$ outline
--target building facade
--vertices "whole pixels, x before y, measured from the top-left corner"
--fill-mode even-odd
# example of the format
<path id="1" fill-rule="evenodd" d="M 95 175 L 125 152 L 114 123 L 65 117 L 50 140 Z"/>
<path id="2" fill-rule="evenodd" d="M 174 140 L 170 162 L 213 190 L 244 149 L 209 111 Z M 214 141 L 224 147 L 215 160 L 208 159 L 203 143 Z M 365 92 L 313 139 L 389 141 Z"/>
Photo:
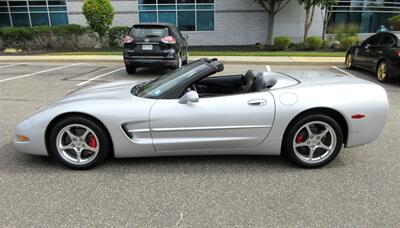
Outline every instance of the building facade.
<path id="1" fill-rule="evenodd" d="M 330 25 L 345 24 L 354 24 L 360 26 L 360 33 L 375 33 L 382 25 L 389 29 L 388 18 L 398 15 L 400 15 L 400 0 L 339 0 L 337 5 L 338 6 L 334 7 L 332 17 L 330 21 Z"/>
<path id="2" fill-rule="evenodd" d="M 111 0 L 115 13 L 113 26 L 129 26 L 141 22 L 167 22 L 177 25 L 180 30 L 189 35 L 189 41 L 191 45 L 252 45 L 258 43 L 266 43 L 267 17 L 265 11 L 253 0 Z M 86 21 L 82 13 L 82 7 L 84 0 L 0 0 L 0 26 L 25 26 L 75 24 L 86 25 Z M 387 25 L 387 18 L 400 13 L 400 0 L 341 0 L 333 12 L 331 24 L 348 23 L 360 24 L 361 32 L 369 32 L 374 31 L 381 25 Z M 286 35 L 292 37 L 295 42 L 302 41 L 305 15 L 304 10 L 296 1 L 292 0 L 275 18 L 274 36 Z M 322 14 L 317 10 L 309 35 L 322 35 Z"/>

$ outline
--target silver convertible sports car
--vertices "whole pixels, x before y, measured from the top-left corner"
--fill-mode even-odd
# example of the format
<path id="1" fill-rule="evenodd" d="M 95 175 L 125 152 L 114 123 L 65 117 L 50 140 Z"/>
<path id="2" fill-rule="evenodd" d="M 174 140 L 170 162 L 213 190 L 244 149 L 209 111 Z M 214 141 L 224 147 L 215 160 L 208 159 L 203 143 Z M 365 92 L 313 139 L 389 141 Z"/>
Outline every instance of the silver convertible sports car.
<path id="1" fill-rule="evenodd" d="M 289 75 L 281 73 L 248 71 L 243 75 L 212 76 L 224 68 L 223 64 L 215 59 L 201 59 L 155 80 L 139 83 L 128 81 L 121 81 L 87 87 L 70 94 L 63 99 L 49 106 L 41 108 L 16 126 L 15 147 L 22 152 L 39 155 L 52 155 L 69 167 L 77 169 L 87 169 L 99 164 L 108 156 L 131 157 L 240 154 L 245 155 L 283 155 L 296 164 L 303 167 L 320 167 L 330 162 L 336 157 L 343 146 L 352 147 L 369 143 L 379 135 L 385 124 L 388 113 L 388 101 L 385 89 L 375 84 L 348 76 L 325 73 L 303 73 L 299 72 Z"/>

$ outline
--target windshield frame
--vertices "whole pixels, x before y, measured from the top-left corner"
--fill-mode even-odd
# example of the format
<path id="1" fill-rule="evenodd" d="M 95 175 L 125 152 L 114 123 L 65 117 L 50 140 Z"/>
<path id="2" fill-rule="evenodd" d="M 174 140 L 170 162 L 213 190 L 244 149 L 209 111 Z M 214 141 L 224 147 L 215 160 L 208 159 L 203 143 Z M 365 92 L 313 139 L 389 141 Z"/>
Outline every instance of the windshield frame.
<path id="1" fill-rule="evenodd" d="M 184 91 L 188 86 L 196 81 L 214 74 L 219 71 L 215 66 L 207 62 L 202 59 L 200 59 L 185 66 L 177 70 L 163 76 L 157 79 L 153 80 L 141 85 L 141 88 L 137 88 L 133 87 L 131 91 L 132 95 L 139 97 L 153 99 L 177 99 Z"/>

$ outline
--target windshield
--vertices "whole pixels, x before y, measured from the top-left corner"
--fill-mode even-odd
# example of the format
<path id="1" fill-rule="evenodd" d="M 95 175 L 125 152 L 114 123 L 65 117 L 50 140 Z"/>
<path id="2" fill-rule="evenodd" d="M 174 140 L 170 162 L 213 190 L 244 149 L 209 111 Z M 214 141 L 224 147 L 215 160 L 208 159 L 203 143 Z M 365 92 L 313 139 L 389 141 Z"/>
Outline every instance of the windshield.
<path id="1" fill-rule="evenodd" d="M 151 98 L 157 98 L 163 95 L 172 88 L 182 83 L 187 79 L 191 77 L 195 74 L 199 72 L 201 68 L 205 67 L 203 62 L 199 61 L 188 65 L 170 73 L 163 76 L 158 79 L 149 82 L 144 84 L 140 85 L 139 84 L 140 88 L 134 89 L 133 94 L 140 97 Z"/>
<path id="2" fill-rule="evenodd" d="M 168 29 L 165 27 L 134 27 L 131 32 L 129 36 L 136 37 L 146 38 L 151 37 L 167 37 L 168 35 Z"/>

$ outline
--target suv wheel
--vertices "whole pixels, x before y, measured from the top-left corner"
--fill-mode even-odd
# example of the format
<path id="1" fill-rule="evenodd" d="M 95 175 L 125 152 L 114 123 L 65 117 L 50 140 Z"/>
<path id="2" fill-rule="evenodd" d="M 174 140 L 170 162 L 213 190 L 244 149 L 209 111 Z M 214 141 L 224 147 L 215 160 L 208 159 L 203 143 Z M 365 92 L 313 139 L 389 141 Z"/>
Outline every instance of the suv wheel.
<path id="1" fill-rule="evenodd" d="M 126 72 L 129 74 L 135 74 L 136 70 L 136 67 L 131 66 L 126 64 L 125 67 L 126 65 Z"/>

